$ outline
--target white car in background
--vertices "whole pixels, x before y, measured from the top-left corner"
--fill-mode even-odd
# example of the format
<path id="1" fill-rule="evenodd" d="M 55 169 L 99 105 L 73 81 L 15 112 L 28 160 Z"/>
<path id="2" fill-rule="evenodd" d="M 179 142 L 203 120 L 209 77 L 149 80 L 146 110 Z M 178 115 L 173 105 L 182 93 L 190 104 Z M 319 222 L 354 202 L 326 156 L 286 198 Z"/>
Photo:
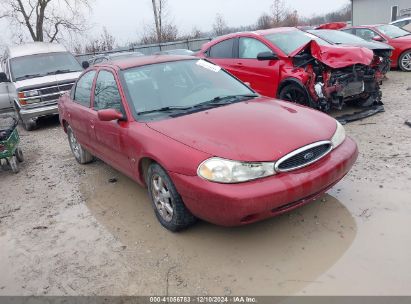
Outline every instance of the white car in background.
<path id="1" fill-rule="evenodd" d="M 391 22 L 390 24 L 404 29 L 411 32 L 411 17 L 407 17 Z"/>
<path id="2" fill-rule="evenodd" d="M 58 114 L 58 108 L 57 103 L 60 96 L 71 89 L 83 69 L 79 63 L 71 53 L 62 45 L 48 43 L 37 42 L 10 47 L 7 48 L 1 62 L 0 85 L 0 111 L 15 110 L 17 115 L 22 122 L 23 126 L 26 130 L 31 130 L 35 128 L 37 124 L 37 119 L 40 117 Z"/>

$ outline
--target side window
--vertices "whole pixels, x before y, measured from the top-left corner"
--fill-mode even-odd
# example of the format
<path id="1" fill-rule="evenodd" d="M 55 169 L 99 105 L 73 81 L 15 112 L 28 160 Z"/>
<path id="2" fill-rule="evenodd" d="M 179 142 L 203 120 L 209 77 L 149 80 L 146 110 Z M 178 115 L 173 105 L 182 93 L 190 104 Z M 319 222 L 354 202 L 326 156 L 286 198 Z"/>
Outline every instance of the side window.
<path id="1" fill-rule="evenodd" d="M 234 39 L 229 39 L 221 42 L 211 47 L 208 53 L 210 58 L 233 58 L 233 53 Z"/>
<path id="2" fill-rule="evenodd" d="M 112 73 L 104 70 L 101 70 L 98 75 L 96 83 L 94 101 L 94 110 L 111 109 L 115 109 L 123 113 L 121 98 L 116 81 Z"/>
<path id="3" fill-rule="evenodd" d="M 92 70 L 83 75 L 78 81 L 75 90 L 74 97 L 74 101 L 78 103 L 87 107 L 90 107 L 90 103 L 91 91 L 96 71 Z"/>
<path id="4" fill-rule="evenodd" d="M 262 52 L 271 52 L 271 49 L 264 44 L 256 39 L 252 38 L 247 38 L 243 37 L 245 38 L 240 38 L 239 43 L 239 57 L 245 59 L 256 59 L 258 54 Z"/>
<path id="5" fill-rule="evenodd" d="M 376 36 L 380 36 L 375 32 L 369 29 L 363 28 L 357 28 L 356 31 L 356 35 L 364 39 L 365 40 L 370 41 Z"/>

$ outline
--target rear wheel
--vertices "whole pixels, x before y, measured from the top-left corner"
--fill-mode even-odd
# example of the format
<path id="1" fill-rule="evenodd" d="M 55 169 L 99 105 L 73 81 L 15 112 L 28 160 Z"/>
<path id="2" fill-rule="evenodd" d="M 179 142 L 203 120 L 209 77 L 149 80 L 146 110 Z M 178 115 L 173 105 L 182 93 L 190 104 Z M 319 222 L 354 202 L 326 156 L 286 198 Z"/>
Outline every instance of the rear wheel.
<path id="1" fill-rule="evenodd" d="M 183 201 L 172 181 L 164 169 L 156 163 L 150 165 L 147 174 L 147 179 L 149 196 L 153 205 L 156 216 L 162 226 L 171 231 L 176 232 L 187 228 L 196 222 L 196 218 L 191 213 L 185 206 Z"/>
<path id="2" fill-rule="evenodd" d="M 402 71 L 411 72 L 411 50 L 408 50 L 401 55 L 399 59 L 399 66 Z"/>
<path id="3" fill-rule="evenodd" d="M 9 159 L 9 164 L 13 173 L 18 173 L 20 171 L 19 168 L 17 158 L 18 157 L 14 156 Z"/>
<path id="4" fill-rule="evenodd" d="M 312 105 L 310 101 L 310 99 L 305 89 L 300 86 L 296 84 L 289 84 L 282 88 L 279 94 L 279 98 L 283 100 L 292 102 L 306 106 L 311 107 L 312 107 Z"/>
<path id="5" fill-rule="evenodd" d="M 92 155 L 85 149 L 84 149 L 78 141 L 71 127 L 69 125 L 67 128 L 67 133 L 70 147 L 73 154 L 76 160 L 81 164 L 85 164 L 89 163 L 94 160 L 93 159 L 93 155 Z"/>
<path id="6" fill-rule="evenodd" d="M 22 148 L 17 148 L 15 154 L 15 155 L 17 159 L 19 163 L 20 161 L 20 163 L 24 161 L 24 158 L 23 153 L 21 149 Z"/>

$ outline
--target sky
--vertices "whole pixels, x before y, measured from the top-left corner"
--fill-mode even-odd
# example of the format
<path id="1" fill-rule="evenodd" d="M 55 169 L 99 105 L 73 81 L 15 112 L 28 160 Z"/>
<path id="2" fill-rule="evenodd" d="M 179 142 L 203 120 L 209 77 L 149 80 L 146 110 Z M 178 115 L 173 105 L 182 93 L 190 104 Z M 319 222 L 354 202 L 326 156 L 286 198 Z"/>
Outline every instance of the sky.
<path id="1" fill-rule="evenodd" d="M 194 26 L 203 31 L 210 31 L 214 22 L 216 14 L 219 13 L 223 16 L 228 26 L 233 26 L 250 25 L 256 22 L 257 18 L 264 12 L 269 13 L 273 0 L 168 0 L 169 8 L 169 14 L 181 33 L 189 33 Z M 153 22 L 151 0 L 94 0 L 94 6 L 90 22 L 94 25 L 93 32 L 100 32 L 104 26 L 117 38 L 117 42 L 122 43 L 138 40 L 142 32 L 144 25 Z M 349 0 L 284 0 L 286 6 L 292 9 L 296 9 L 300 15 L 309 17 L 315 14 L 318 15 L 338 9 L 349 2 Z"/>
<path id="2" fill-rule="evenodd" d="M 169 15 L 174 24 L 178 27 L 180 34 L 188 34 L 195 27 L 202 31 L 207 32 L 211 30 L 217 13 L 221 14 L 224 18 L 228 26 L 236 27 L 254 24 L 262 13 L 269 13 L 271 9 L 272 0 L 168 0 L 169 11 Z M 92 28 L 86 35 L 90 37 L 95 36 L 99 36 L 104 26 L 116 39 L 116 43 L 121 46 L 140 39 L 145 25 L 153 23 L 152 7 L 151 0 L 92 0 L 92 10 L 88 19 Z M 284 0 L 286 7 L 293 10 L 297 10 L 300 15 L 307 17 L 324 14 L 340 8 L 349 2 L 349 0 Z M 5 20 L 0 20 L 0 31 L 3 33 L 0 37 L 0 48 L 5 45 L 11 42 L 11 38 L 7 36 L 8 30 L 8 26 Z"/>

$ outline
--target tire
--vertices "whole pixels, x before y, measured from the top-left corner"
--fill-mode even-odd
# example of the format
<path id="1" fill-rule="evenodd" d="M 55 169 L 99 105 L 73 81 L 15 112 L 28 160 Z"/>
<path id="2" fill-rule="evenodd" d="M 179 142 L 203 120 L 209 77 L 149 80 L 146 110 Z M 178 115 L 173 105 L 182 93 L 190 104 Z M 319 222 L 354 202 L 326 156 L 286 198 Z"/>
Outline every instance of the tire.
<path id="1" fill-rule="evenodd" d="M 411 50 L 407 50 L 409 51 L 405 51 L 400 57 L 398 63 L 398 65 L 402 71 L 409 72 L 411 72 Z"/>
<path id="2" fill-rule="evenodd" d="M 18 173 L 20 171 L 17 158 L 18 157 L 14 156 L 9 159 L 9 164 L 13 173 Z"/>
<path id="3" fill-rule="evenodd" d="M 21 148 L 17 148 L 15 154 L 16 157 L 18 162 L 20 162 L 20 163 L 24 161 L 24 156 L 22 151 Z"/>
<path id="4" fill-rule="evenodd" d="M 0 159 L 0 165 L 2 170 L 4 171 L 8 171 L 10 169 L 7 159 L 3 158 L 5 159 Z"/>
<path id="5" fill-rule="evenodd" d="M 308 95 L 306 90 L 299 85 L 295 84 L 289 84 L 282 88 L 279 94 L 279 98 L 283 100 L 293 102 L 302 105 L 310 107 L 313 107 L 309 95 Z"/>
<path id="6" fill-rule="evenodd" d="M 173 232 L 180 231 L 186 229 L 195 223 L 197 219 L 191 213 L 185 206 L 183 201 L 172 181 L 164 169 L 156 163 L 152 163 L 147 172 L 148 193 L 154 209 L 156 217 L 163 227 Z"/>
<path id="7" fill-rule="evenodd" d="M 36 129 L 37 125 L 36 121 L 34 119 L 30 119 L 26 121 L 22 121 L 23 125 L 23 128 L 27 131 L 31 131 L 35 129 Z"/>
<path id="8" fill-rule="evenodd" d="M 74 156 L 78 163 L 82 164 L 86 164 L 92 162 L 94 158 L 92 154 L 91 154 L 85 149 L 78 142 L 71 127 L 68 124 L 67 128 L 67 132 L 69 144 L 72 152 Z"/>

